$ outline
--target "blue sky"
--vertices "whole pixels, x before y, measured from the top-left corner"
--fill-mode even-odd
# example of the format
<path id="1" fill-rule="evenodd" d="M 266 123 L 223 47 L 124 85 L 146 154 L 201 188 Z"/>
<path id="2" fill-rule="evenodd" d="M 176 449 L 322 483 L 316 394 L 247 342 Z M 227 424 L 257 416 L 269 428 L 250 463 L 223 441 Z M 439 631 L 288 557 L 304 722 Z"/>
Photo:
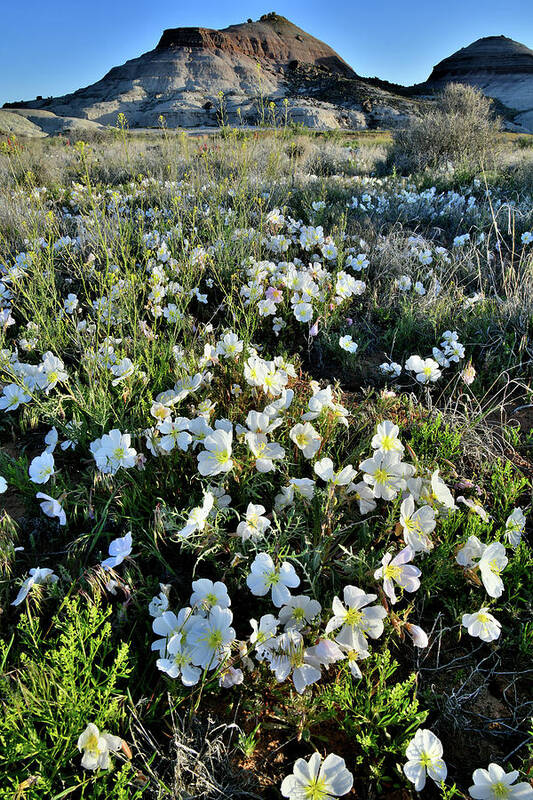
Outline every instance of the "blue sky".
<path id="1" fill-rule="evenodd" d="M 63 94 L 95 82 L 111 68 L 155 47 L 164 28 L 185 26 L 224 27 L 274 10 L 330 45 L 361 75 L 378 77 L 398 83 L 409 84 L 425 80 L 435 63 L 481 36 L 504 34 L 533 48 L 533 0 L 416 0 L 274 0 L 240 3 L 217 0 L 184 3 L 174 0 L 97 0 L 60 2 L 56 0 L 26 0 L 2 3 L 0 63 L 0 102 Z"/>

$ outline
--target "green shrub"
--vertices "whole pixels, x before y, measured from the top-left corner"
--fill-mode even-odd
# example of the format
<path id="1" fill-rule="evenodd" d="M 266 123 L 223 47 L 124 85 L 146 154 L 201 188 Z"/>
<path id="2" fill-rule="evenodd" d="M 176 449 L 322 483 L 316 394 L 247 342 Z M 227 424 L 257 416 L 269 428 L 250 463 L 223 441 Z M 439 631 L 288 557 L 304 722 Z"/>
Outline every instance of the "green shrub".
<path id="1" fill-rule="evenodd" d="M 428 107 L 419 118 L 413 120 L 408 128 L 396 131 L 394 138 L 394 145 L 391 155 L 392 162 L 403 171 L 422 170 L 428 167 L 445 167 L 451 164 L 455 167 L 467 166 L 471 170 L 477 170 L 486 165 L 489 159 L 493 158 L 500 124 L 492 110 L 492 101 L 474 87 L 456 83 L 451 83 L 437 96 L 435 104 Z"/>

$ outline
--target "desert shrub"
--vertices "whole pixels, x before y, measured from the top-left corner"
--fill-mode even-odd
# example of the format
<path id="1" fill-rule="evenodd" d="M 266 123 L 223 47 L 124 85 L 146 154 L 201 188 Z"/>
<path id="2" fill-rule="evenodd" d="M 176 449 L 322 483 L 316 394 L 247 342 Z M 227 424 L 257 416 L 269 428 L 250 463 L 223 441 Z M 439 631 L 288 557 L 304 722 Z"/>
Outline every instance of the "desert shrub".
<path id="1" fill-rule="evenodd" d="M 304 169 L 310 173 L 322 176 L 329 176 L 346 172 L 350 164 L 351 153 L 346 147 L 330 142 L 322 142 L 313 147 L 304 163 Z"/>
<path id="2" fill-rule="evenodd" d="M 414 119 L 408 128 L 399 130 L 394 134 L 394 146 L 391 153 L 392 162 L 403 171 L 420 170 L 429 167 L 442 167 L 451 164 L 455 167 L 467 166 L 474 171 L 487 164 L 494 156 L 497 135 L 500 127 L 499 121 L 493 112 L 491 99 L 486 97 L 475 87 L 451 82 L 437 97 L 436 103 L 425 110 L 420 118 Z"/>

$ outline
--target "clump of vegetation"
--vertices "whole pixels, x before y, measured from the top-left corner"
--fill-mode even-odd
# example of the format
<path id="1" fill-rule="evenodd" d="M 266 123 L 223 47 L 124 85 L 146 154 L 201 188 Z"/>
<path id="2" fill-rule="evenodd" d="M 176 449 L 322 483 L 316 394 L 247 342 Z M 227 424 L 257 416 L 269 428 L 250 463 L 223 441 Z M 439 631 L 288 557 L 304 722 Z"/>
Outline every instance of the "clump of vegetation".
<path id="1" fill-rule="evenodd" d="M 392 160 L 402 171 L 410 172 L 427 168 L 449 167 L 466 168 L 474 174 L 481 169 L 491 167 L 495 160 L 497 138 L 500 128 L 500 123 L 493 110 L 492 101 L 473 86 L 457 83 L 449 83 L 438 95 L 435 102 L 406 128 L 398 130 L 394 135 L 395 144 L 391 156 Z"/>

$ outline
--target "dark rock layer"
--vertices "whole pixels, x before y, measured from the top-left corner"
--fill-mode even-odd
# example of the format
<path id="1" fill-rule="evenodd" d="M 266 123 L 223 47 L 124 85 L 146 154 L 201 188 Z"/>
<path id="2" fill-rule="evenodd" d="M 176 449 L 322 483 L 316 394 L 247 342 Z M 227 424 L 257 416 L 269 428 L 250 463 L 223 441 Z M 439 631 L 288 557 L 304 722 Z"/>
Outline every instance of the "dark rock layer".
<path id="1" fill-rule="evenodd" d="M 458 80 L 462 77 L 474 73 L 484 73 L 504 75 L 523 74 L 533 73 L 533 51 L 524 45 L 504 36 L 492 36 L 479 39 L 468 46 L 461 49 L 435 66 L 427 82 L 447 80 Z"/>
<path id="2" fill-rule="evenodd" d="M 273 61 L 282 66 L 288 66 L 293 62 L 321 67 L 329 72 L 355 78 L 355 72 L 327 45 L 299 28 L 284 17 L 272 13 L 263 16 L 256 22 L 249 22 L 230 26 L 221 30 L 198 27 L 178 28 L 165 30 L 157 46 L 157 51 L 172 48 L 193 48 L 216 49 L 235 54 L 242 54 L 256 59 Z"/>

